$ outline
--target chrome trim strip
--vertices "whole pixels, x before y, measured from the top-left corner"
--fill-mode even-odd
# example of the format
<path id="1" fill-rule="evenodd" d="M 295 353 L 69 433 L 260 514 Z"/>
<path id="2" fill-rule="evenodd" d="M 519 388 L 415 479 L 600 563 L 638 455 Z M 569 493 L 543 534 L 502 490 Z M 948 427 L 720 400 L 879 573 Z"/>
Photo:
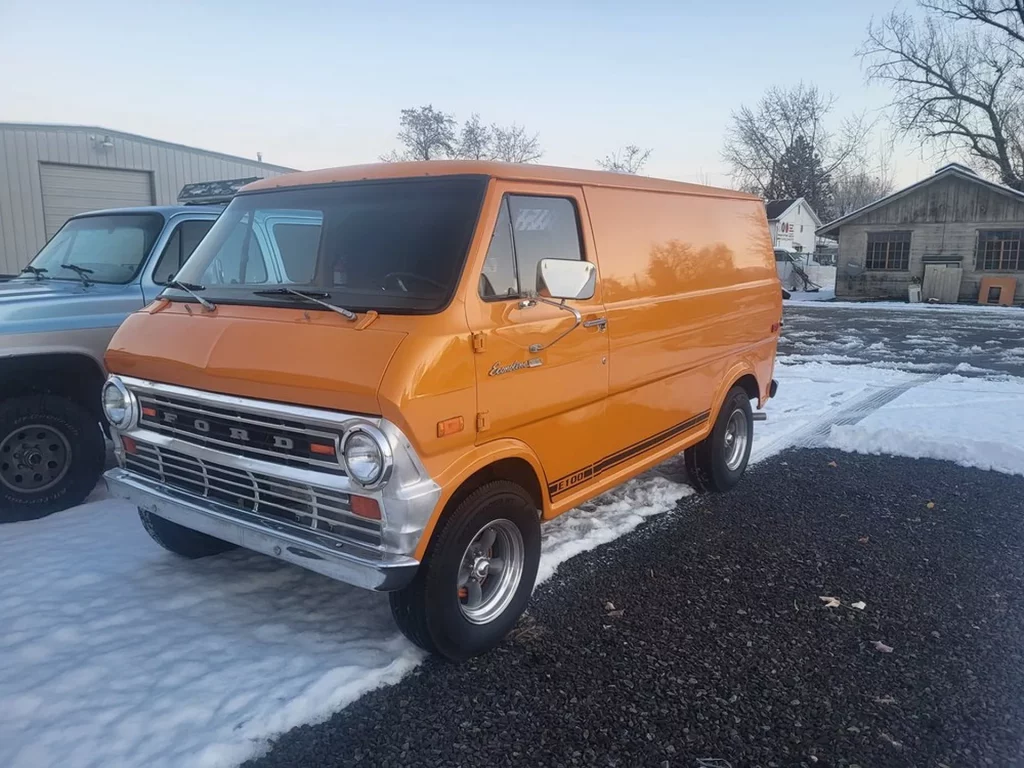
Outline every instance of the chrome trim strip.
<path id="1" fill-rule="evenodd" d="M 369 416 L 337 412 L 228 395 L 159 383 L 127 376 L 120 376 L 121 380 L 130 388 L 139 393 L 162 394 L 201 403 L 209 403 L 222 407 L 242 410 L 275 418 L 286 418 L 298 421 L 307 421 L 335 427 L 344 425 L 355 418 L 380 426 L 380 416 Z"/>
<path id="2" fill-rule="evenodd" d="M 332 547 L 315 540 L 316 531 L 309 531 L 314 536 L 302 536 L 299 528 L 285 524 L 270 526 L 256 516 L 233 510 L 229 513 L 217 503 L 204 500 L 202 505 L 194 503 L 184 495 L 171 492 L 154 483 L 145 481 L 123 469 L 112 469 L 104 474 L 111 495 L 127 500 L 143 510 L 183 526 L 263 554 L 274 557 L 355 586 L 378 591 L 396 590 L 406 586 L 415 575 L 420 563 L 411 557 L 374 558 L 358 545 L 339 542 Z"/>

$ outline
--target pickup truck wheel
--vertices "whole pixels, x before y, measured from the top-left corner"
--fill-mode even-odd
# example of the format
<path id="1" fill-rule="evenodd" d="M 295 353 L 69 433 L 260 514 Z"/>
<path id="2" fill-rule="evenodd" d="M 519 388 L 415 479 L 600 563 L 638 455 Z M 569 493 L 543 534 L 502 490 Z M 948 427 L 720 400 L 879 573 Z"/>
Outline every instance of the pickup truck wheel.
<path id="1" fill-rule="evenodd" d="M 474 491 L 440 522 L 428 551 L 412 583 L 404 589 L 390 594 L 392 613 L 401 631 L 421 648 L 454 661 L 461 661 L 494 648 L 514 626 L 527 604 L 535 582 L 540 556 L 540 527 L 538 514 L 528 494 L 517 484 L 496 480 Z"/>
<path id="2" fill-rule="evenodd" d="M 219 554 L 236 548 L 236 545 L 185 527 L 143 510 L 139 509 L 139 515 L 143 525 L 152 539 L 165 549 L 184 558 L 195 559 Z"/>
<path id="3" fill-rule="evenodd" d="M 738 483 L 747 466 L 753 439 L 753 417 L 748 394 L 741 386 L 731 388 L 722 406 L 710 435 L 698 444 L 686 450 L 683 458 L 691 482 L 699 492 L 710 491 L 723 492 L 729 490 Z"/>
<path id="4" fill-rule="evenodd" d="M 0 521 L 31 520 L 80 504 L 96 486 L 103 468 L 106 452 L 103 436 L 97 419 L 76 403 L 63 397 L 47 395 L 32 395 L 12 398 L 0 403 Z"/>

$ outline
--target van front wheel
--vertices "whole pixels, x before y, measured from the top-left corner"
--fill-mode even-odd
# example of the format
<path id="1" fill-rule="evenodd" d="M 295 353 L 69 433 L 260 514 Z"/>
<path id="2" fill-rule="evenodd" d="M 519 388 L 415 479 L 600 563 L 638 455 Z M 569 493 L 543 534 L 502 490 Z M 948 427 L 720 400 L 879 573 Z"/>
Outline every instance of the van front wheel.
<path id="1" fill-rule="evenodd" d="M 709 491 L 724 492 L 735 486 L 745 471 L 749 458 L 753 435 L 753 417 L 749 396 L 742 387 L 736 386 L 730 390 L 720 410 L 713 429 L 706 439 L 685 451 L 684 458 L 689 477 L 698 491 Z"/>
<path id="2" fill-rule="evenodd" d="M 412 583 L 402 590 L 390 593 L 392 615 L 401 630 L 413 643 L 430 652 L 458 662 L 495 648 L 514 626 L 525 608 L 534 586 L 540 558 L 540 531 L 538 513 L 528 494 L 515 483 L 495 480 L 474 491 L 440 522 L 428 551 Z"/>

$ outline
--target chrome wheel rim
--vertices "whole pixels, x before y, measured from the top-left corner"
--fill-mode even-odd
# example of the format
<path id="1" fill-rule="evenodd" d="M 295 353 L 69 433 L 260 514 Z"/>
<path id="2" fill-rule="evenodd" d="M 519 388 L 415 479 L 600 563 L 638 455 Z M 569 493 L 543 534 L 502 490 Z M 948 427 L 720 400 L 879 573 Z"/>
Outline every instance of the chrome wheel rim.
<path id="1" fill-rule="evenodd" d="M 16 493 L 34 493 L 47 490 L 61 481 L 67 473 L 70 465 L 71 451 L 67 438 L 58 430 L 46 425 L 36 424 L 19 428 L 9 433 L 0 443 L 0 483 Z"/>
<path id="2" fill-rule="evenodd" d="M 727 467 L 730 471 L 734 471 L 740 467 L 744 458 L 749 437 L 749 426 L 745 412 L 738 408 L 731 413 L 727 423 L 724 437 L 725 461 Z"/>
<path id="3" fill-rule="evenodd" d="M 514 523 L 506 519 L 500 519 L 488 523 L 476 534 L 463 555 L 458 574 L 458 599 L 463 616 L 472 624 L 485 624 L 494 620 L 503 613 L 514 598 L 522 578 L 525 558 L 525 548 L 521 532 Z"/>

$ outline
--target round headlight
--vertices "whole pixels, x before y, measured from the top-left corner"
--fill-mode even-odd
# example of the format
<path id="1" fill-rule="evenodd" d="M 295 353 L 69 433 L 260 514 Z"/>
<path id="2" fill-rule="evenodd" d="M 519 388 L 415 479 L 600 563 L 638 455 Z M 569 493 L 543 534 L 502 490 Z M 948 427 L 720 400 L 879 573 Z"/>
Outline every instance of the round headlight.
<path id="1" fill-rule="evenodd" d="M 102 405 L 105 416 L 112 425 L 119 428 L 126 428 L 130 426 L 135 416 L 134 398 L 121 381 L 115 378 L 111 378 L 105 384 L 102 391 Z"/>
<path id="2" fill-rule="evenodd" d="M 361 485 L 366 486 L 378 485 L 387 479 L 391 464 L 390 447 L 384 435 L 372 427 L 359 426 L 351 430 L 345 439 L 343 450 L 346 469 L 350 477 Z"/>

